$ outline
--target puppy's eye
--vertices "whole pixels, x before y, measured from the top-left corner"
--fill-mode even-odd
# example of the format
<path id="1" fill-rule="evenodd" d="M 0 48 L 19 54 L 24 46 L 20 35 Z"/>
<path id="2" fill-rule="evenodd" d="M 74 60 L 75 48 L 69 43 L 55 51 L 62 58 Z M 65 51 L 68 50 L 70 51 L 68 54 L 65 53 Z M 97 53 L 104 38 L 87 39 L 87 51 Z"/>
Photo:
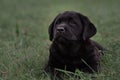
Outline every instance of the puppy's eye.
<path id="1" fill-rule="evenodd" d="M 68 22 L 74 24 L 75 24 L 75 21 L 71 18 L 69 18 Z"/>
<path id="2" fill-rule="evenodd" d="M 58 24 L 59 24 L 63 21 L 59 20 L 55 23 Z"/>
<path id="3" fill-rule="evenodd" d="M 57 24 L 59 24 L 58 20 L 56 23 Z"/>
<path id="4" fill-rule="evenodd" d="M 69 24 L 74 25 L 76 24 L 74 20 L 70 20 L 69 23 Z"/>

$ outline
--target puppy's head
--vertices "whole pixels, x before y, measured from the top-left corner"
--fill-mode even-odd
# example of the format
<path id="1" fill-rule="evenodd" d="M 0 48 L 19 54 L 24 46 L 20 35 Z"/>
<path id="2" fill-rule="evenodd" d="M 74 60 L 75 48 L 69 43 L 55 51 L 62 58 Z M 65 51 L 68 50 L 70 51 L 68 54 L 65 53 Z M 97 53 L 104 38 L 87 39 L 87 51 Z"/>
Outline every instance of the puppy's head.
<path id="1" fill-rule="evenodd" d="M 57 39 L 73 40 L 86 40 L 90 38 L 91 37 L 96 34 L 96 29 L 95 27 L 90 21 L 87 17 L 79 13 L 71 11 L 67 11 L 65 12 L 60 14 L 56 16 L 56 17 L 50 25 L 49 28 L 49 36 L 51 41 Z"/>

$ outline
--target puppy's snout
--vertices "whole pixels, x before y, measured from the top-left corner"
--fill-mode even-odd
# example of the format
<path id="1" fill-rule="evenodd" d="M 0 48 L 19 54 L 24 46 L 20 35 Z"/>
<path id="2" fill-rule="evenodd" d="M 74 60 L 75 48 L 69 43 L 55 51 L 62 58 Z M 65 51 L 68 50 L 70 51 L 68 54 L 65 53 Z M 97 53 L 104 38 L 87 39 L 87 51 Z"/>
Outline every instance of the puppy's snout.
<path id="1" fill-rule="evenodd" d="M 60 32 L 65 32 L 65 28 L 63 27 L 57 27 L 57 31 Z"/>

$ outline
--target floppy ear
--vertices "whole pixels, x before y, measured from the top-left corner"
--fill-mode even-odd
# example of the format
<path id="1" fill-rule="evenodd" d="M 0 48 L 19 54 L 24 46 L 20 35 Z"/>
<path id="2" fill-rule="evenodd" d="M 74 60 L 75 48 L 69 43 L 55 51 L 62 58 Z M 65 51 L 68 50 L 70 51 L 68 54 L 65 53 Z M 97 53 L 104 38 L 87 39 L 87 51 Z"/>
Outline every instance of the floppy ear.
<path id="1" fill-rule="evenodd" d="M 60 14 L 56 16 L 56 17 L 49 26 L 48 32 L 49 34 L 49 38 L 51 42 L 53 39 L 53 35 L 54 37 L 53 33 L 53 29 L 55 25 L 55 23 L 57 19 Z"/>
<path id="2" fill-rule="evenodd" d="M 49 32 L 49 38 L 51 42 L 53 38 L 53 33 L 54 21 L 49 25 L 48 34 Z"/>
<path id="3" fill-rule="evenodd" d="M 97 31 L 93 23 L 85 16 L 81 15 L 81 19 L 83 26 L 83 37 L 82 35 L 84 41 L 85 40 L 86 40 L 90 38 L 95 35 Z"/>

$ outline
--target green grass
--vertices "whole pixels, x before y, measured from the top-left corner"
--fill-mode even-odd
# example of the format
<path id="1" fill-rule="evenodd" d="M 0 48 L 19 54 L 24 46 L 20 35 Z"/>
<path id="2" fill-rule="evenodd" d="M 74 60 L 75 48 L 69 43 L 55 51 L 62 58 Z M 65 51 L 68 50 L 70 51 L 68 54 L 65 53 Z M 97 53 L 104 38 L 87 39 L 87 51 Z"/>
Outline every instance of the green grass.
<path id="1" fill-rule="evenodd" d="M 120 47 L 120 5 L 120 0 L 68 0 L 0 0 L 0 80 L 49 80 L 49 77 L 44 77 L 43 70 L 44 66 L 47 62 L 49 53 L 48 50 L 49 50 L 50 42 L 48 38 L 48 27 L 49 25 L 57 14 L 64 11 L 69 10 L 77 11 L 83 13 L 83 14 L 88 16 L 92 22 L 96 25 L 98 31 L 96 35 L 92 38 L 101 44 L 106 48 L 108 49 L 104 56 L 101 57 L 101 71 L 99 74 L 93 75 L 83 74 L 77 70 L 76 74 L 80 76 L 82 80 L 94 80 L 90 77 L 92 76 L 96 76 L 95 80 L 119 80 L 120 78 Z M 75 78 L 70 76 L 69 80 L 75 80 Z M 68 80 L 67 78 L 65 79 Z"/>

